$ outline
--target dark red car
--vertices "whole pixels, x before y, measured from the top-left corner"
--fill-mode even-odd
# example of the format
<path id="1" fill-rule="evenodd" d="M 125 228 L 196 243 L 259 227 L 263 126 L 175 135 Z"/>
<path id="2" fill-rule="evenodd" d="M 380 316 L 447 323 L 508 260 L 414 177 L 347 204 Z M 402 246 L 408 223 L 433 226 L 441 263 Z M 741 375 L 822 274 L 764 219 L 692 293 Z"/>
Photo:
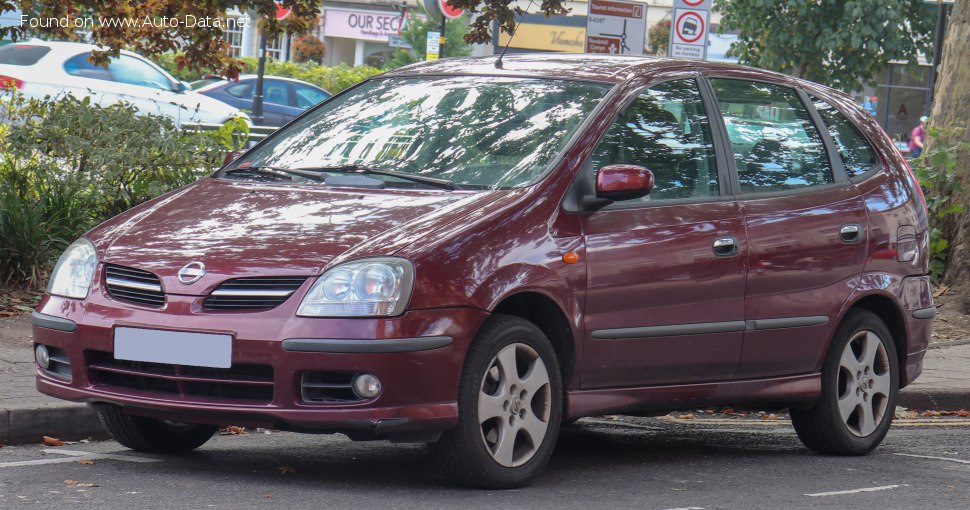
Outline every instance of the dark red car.
<path id="1" fill-rule="evenodd" d="M 555 54 L 466 59 L 422 63 L 370 79 L 312 109 L 210 177 L 140 206 L 94 229 L 68 249 L 57 265 L 47 295 L 33 315 L 40 392 L 97 405 L 107 429 L 120 443 L 140 451 L 180 451 L 203 445 L 222 423 L 429 443 L 434 458 L 458 481 L 485 487 L 514 487 L 531 480 L 548 460 L 563 422 L 606 413 L 654 414 L 720 404 L 789 407 L 798 436 L 813 450 L 830 454 L 861 455 L 878 446 L 891 424 L 897 391 L 918 376 L 935 312 L 928 275 L 927 220 L 923 196 L 903 160 L 875 122 L 843 93 L 783 75 L 735 66 L 659 59 Z"/>

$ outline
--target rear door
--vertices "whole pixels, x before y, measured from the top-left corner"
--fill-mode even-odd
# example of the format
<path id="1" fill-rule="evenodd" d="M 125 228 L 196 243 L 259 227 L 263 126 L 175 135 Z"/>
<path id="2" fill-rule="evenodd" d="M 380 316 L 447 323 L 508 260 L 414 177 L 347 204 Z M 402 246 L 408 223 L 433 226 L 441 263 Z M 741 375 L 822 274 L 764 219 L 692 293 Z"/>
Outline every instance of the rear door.
<path id="1" fill-rule="evenodd" d="M 736 379 L 789 375 L 814 371 L 822 358 L 838 312 L 858 282 L 866 257 L 867 218 L 864 202 L 846 176 L 838 157 L 829 153 L 830 141 L 806 95 L 786 84 L 714 77 L 710 81 L 733 153 L 733 171 L 747 235 L 749 264 L 744 303 L 746 323 L 743 352 Z"/>
<path id="2" fill-rule="evenodd" d="M 585 310 L 586 339 L 584 349 L 582 388 L 595 388 L 656 385 L 731 379 L 740 359 L 744 324 L 743 301 L 746 253 L 744 227 L 738 204 L 727 192 L 724 154 L 716 154 L 708 112 L 714 108 L 703 100 L 696 76 L 689 76 L 650 86 L 619 116 L 593 154 L 585 171 L 591 173 L 606 165 L 624 163 L 644 166 L 654 171 L 656 187 L 646 198 L 618 202 L 582 217 L 587 251 L 588 289 Z"/>

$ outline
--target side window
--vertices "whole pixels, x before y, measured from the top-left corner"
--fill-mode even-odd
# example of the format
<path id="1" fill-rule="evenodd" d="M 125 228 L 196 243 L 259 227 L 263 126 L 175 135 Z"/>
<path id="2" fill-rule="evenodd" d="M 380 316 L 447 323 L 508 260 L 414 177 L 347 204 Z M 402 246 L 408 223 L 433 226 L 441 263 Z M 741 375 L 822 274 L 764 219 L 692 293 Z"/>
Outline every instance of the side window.
<path id="1" fill-rule="evenodd" d="M 834 182 L 832 169 L 823 142 L 808 113 L 794 89 L 771 84 L 733 79 L 712 79 L 711 84 L 718 102 L 732 146 L 742 193 L 781 191 L 830 183 Z"/>
<path id="2" fill-rule="evenodd" d="M 289 106 L 288 93 L 288 86 L 287 82 L 275 80 L 266 80 L 264 83 L 264 89 L 263 93 L 265 102 L 285 106 Z"/>
<path id="3" fill-rule="evenodd" d="M 225 91 L 229 94 L 235 97 L 245 99 L 252 99 L 252 94 L 253 80 L 246 80 L 226 87 Z"/>
<path id="4" fill-rule="evenodd" d="M 88 60 L 90 53 L 82 53 L 68 59 L 63 65 L 64 70 L 70 75 L 94 79 L 109 81 L 113 81 L 112 76 L 106 68 L 93 64 Z"/>
<path id="5" fill-rule="evenodd" d="M 330 97 L 330 95 L 323 91 L 309 86 L 298 84 L 294 84 L 294 87 L 296 99 L 296 106 L 303 109 L 307 109 L 316 105 Z"/>
<path id="6" fill-rule="evenodd" d="M 112 59 L 109 65 L 109 70 L 115 81 L 128 84 L 170 91 L 173 90 L 173 84 L 164 74 L 145 62 L 137 58 L 126 55 L 122 55 L 116 59 Z"/>
<path id="7" fill-rule="evenodd" d="M 639 203 L 644 201 L 715 196 L 719 194 L 719 183 L 710 126 L 696 81 L 689 79 L 662 83 L 651 88 L 639 96 L 633 104 L 618 117 L 592 155 L 594 169 L 613 164 L 633 164 L 646 167 L 654 173 L 656 186 L 649 196 L 622 203 Z"/>
<path id="8" fill-rule="evenodd" d="M 852 122 L 831 105 L 823 100 L 812 97 L 813 102 L 838 150 L 849 178 L 863 174 L 875 166 L 880 164 L 880 160 L 873 148 Z"/>

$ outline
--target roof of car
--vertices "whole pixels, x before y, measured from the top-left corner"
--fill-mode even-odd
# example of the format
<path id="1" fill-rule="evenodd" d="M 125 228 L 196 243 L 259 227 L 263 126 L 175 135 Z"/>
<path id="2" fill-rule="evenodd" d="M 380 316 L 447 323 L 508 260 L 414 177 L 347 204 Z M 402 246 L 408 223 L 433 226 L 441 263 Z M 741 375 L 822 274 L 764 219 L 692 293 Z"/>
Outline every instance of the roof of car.
<path id="1" fill-rule="evenodd" d="M 426 75 L 486 75 L 529 76 L 597 81 L 616 83 L 628 80 L 638 74 L 654 70 L 689 70 L 698 68 L 715 69 L 726 74 L 772 76 L 790 80 L 791 76 L 733 64 L 648 56 L 587 54 L 565 53 L 522 53 L 505 55 L 500 68 L 496 66 L 497 56 L 461 58 L 450 58 L 417 63 L 391 71 L 385 76 Z"/>
<path id="2" fill-rule="evenodd" d="M 304 81 L 287 77 L 271 75 L 264 75 L 264 79 L 270 79 L 298 83 L 306 85 L 322 90 L 326 91 L 326 90 L 314 84 Z M 208 90 L 235 83 L 220 77 L 215 81 L 201 87 L 196 91 Z M 237 77 L 239 81 L 245 80 L 256 79 L 258 75 L 246 73 L 248 74 L 241 74 Z"/>

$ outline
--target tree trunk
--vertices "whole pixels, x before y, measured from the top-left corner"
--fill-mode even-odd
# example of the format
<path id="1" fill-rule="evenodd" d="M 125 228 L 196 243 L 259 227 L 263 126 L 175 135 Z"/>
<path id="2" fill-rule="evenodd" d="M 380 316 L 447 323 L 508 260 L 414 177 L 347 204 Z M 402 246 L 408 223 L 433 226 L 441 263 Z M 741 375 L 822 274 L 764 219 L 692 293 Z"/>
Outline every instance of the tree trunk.
<path id="1" fill-rule="evenodd" d="M 935 126 L 942 127 L 968 126 L 970 119 L 970 0 L 958 0 L 953 7 L 944 44 L 930 123 Z M 970 223 L 970 212 L 950 217 L 943 227 L 944 237 L 950 241 L 950 255 L 943 283 L 951 286 L 951 292 L 960 296 L 962 313 L 970 313 Z M 954 178 L 964 188 L 954 198 L 954 203 L 962 204 L 966 211 L 970 211 L 970 153 L 964 151 L 960 154 Z M 962 140 L 970 142 L 970 130 L 964 132 Z"/>

